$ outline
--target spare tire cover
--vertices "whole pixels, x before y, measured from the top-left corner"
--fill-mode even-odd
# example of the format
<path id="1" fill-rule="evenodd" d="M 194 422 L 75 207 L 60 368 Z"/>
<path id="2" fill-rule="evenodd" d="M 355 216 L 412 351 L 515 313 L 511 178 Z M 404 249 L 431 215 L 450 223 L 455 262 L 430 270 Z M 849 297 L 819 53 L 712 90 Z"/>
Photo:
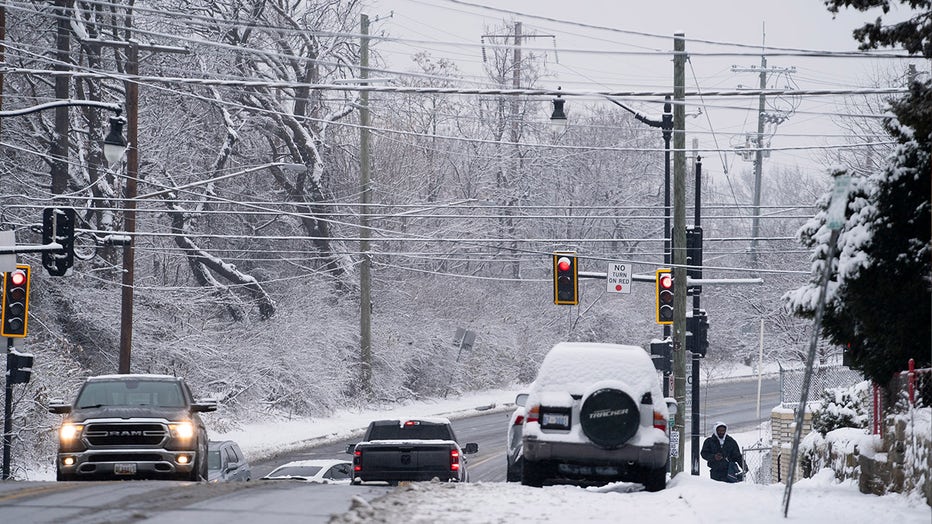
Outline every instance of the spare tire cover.
<path id="1" fill-rule="evenodd" d="M 591 393 L 583 402 L 580 412 L 580 422 L 583 432 L 592 442 L 598 446 L 609 449 L 621 446 L 635 435 L 639 426 L 639 411 L 638 406 L 630 396 L 624 392 L 617 389 L 605 388 Z"/>

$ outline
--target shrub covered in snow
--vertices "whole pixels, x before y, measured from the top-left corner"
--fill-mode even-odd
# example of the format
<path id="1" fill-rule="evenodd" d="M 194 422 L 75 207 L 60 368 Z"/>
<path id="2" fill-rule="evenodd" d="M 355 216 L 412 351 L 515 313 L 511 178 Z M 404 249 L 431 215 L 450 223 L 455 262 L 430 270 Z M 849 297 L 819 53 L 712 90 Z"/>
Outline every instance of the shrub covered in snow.
<path id="1" fill-rule="evenodd" d="M 867 428 L 869 420 L 870 398 L 870 381 L 863 381 L 849 387 L 833 388 L 823 391 L 818 405 L 814 411 L 812 423 L 813 430 L 817 431 L 824 437 L 827 433 L 840 428 Z"/>

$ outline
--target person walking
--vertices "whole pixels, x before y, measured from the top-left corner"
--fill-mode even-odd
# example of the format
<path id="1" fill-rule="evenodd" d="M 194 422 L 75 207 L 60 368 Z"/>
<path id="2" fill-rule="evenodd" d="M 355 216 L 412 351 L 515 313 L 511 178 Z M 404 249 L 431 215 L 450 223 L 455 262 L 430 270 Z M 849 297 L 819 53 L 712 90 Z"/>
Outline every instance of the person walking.
<path id="1" fill-rule="evenodd" d="M 727 435 L 727 425 L 721 421 L 716 423 L 713 433 L 703 443 L 700 454 L 702 458 L 706 460 L 710 469 L 710 475 L 713 480 L 725 482 L 736 482 L 741 479 L 734 476 L 729 477 L 729 463 L 736 463 L 737 471 L 743 474 L 744 468 L 743 459 L 738 444 L 731 436 Z"/>

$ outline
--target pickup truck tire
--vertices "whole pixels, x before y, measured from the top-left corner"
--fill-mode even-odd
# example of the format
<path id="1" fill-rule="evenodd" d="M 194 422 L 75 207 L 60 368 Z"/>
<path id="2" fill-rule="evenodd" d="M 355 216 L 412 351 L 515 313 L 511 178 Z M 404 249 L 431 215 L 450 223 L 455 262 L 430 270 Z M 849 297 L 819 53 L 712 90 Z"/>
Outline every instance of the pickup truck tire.
<path id="1" fill-rule="evenodd" d="M 56 469 L 56 481 L 61 481 L 59 482 L 68 481 L 72 481 L 76 480 L 76 476 L 74 475 L 65 474 L 60 471 Z"/>
<path id="2" fill-rule="evenodd" d="M 621 390 L 609 388 L 604 388 L 591 393 L 582 404 L 580 411 L 580 422 L 583 432 L 595 445 L 607 449 L 617 448 L 632 438 L 638 432 L 640 415 L 637 403 L 627 394 Z"/>
<path id="3" fill-rule="evenodd" d="M 195 464 L 193 469 L 185 480 L 194 481 L 192 482 L 206 481 L 208 477 L 208 470 L 207 457 L 208 453 L 207 446 L 207 440 L 206 433 L 199 438 L 195 451 Z"/>
<path id="4" fill-rule="evenodd" d="M 542 487 L 546 476 L 547 466 L 541 463 L 524 459 L 520 477 L 522 485 L 534 487 Z"/>

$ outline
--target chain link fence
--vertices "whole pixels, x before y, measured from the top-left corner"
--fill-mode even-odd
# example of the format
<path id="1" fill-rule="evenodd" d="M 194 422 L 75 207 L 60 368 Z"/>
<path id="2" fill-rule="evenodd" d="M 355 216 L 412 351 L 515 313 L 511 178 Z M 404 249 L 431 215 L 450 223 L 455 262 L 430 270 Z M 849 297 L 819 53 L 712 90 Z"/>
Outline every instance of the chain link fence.
<path id="1" fill-rule="evenodd" d="M 772 448 L 758 445 L 754 447 L 742 448 L 742 453 L 747 469 L 747 473 L 745 474 L 744 481 L 756 484 L 767 485 L 772 483 Z"/>
<path id="2" fill-rule="evenodd" d="M 845 366 L 835 365 L 818 366 L 813 368 L 807 400 L 811 402 L 819 400 L 822 392 L 828 389 L 852 386 L 865 380 L 862 374 Z M 780 372 L 781 403 L 783 407 L 795 409 L 799 405 L 805 373 L 805 369 L 785 369 L 781 367 Z"/>

